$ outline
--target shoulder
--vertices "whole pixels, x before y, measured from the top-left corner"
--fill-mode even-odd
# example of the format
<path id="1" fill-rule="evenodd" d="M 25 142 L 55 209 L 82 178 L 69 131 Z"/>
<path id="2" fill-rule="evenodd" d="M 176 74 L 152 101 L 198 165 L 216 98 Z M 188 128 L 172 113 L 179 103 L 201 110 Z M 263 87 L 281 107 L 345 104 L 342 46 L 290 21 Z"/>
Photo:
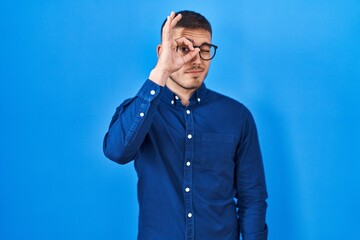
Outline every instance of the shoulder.
<path id="1" fill-rule="evenodd" d="M 235 99 L 210 89 L 206 89 L 208 90 L 207 95 L 207 100 L 209 104 L 218 107 L 224 111 L 226 112 L 230 111 L 232 115 L 240 115 L 243 117 L 248 117 L 252 118 L 252 115 L 249 109 L 242 103 Z"/>

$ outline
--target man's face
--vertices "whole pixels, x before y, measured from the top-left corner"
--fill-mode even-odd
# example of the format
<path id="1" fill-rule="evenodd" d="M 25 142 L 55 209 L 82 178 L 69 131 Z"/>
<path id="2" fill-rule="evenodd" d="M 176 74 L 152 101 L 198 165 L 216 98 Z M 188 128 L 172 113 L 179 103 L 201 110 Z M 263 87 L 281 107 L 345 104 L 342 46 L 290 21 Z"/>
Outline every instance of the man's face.
<path id="1" fill-rule="evenodd" d="M 184 90 L 195 90 L 201 86 L 207 75 L 210 65 L 210 61 L 204 60 L 197 54 L 194 58 L 184 65 L 177 71 L 171 74 L 169 81 L 171 81 L 177 85 Z M 204 43 L 211 43 L 211 35 L 208 31 L 200 29 L 175 28 L 173 31 L 173 38 L 177 39 L 181 37 L 185 37 L 192 42 L 194 46 L 200 46 Z"/>

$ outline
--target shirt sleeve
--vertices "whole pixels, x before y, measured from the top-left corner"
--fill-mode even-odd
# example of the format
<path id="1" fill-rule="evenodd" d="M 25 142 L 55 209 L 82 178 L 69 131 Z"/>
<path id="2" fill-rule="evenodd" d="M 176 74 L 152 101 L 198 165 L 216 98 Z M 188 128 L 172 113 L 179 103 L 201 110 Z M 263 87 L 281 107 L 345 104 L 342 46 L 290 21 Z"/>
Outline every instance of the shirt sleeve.
<path id="1" fill-rule="evenodd" d="M 266 200 L 268 195 L 267 194 L 264 170 L 262 158 L 259 144 L 257 131 L 254 120 L 249 110 L 245 109 L 244 116 L 244 125 L 240 143 L 239 144 L 236 155 L 236 184 L 237 192 L 236 196 L 237 200 L 238 218 L 241 234 L 244 240 L 267 240 L 268 230 L 265 219 L 266 215 L 267 204 Z"/>
<path id="2" fill-rule="evenodd" d="M 108 131 L 104 137 L 103 146 L 103 150 L 106 157 L 120 164 L 125 164 L 133 160 L 139 151 L 142 143 L 151 126 L 155 112 L 156 112 L 160 97 L 163 87 L 160 86 L 148 79 L 143 85 L 135 97 L 124 101 L 117 109 L 111 121 Z"/>

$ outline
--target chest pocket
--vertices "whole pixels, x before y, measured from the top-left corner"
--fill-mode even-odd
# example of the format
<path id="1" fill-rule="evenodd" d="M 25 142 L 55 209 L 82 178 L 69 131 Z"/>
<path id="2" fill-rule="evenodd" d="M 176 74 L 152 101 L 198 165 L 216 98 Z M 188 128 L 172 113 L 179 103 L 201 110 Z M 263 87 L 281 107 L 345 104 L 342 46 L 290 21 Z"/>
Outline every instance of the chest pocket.
<path id="1" fill-rule="evenodd" d="M 222 168 L 227 167 L 234 164 L 233 157 L 234 147 L 234 139 L 233 135 L 225 134 L 213 134 L 208 133 L 202 134 L 201 143 L 201 152 L 200 156 L 199 167 L 210 168 Z"/>

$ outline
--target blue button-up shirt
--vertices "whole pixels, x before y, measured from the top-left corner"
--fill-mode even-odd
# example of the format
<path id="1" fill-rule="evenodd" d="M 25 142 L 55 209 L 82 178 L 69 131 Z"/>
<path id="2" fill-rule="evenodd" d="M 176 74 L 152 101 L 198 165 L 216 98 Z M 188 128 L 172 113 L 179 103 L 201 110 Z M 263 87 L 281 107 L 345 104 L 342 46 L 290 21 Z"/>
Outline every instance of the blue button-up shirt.
<path id="1" fill-rule="evenodd" d="M 110 159 L 121 164 L 125 164 L 133 160 L 138 177 L 139 222 L 138 240 L 240 240 L 240 235 L 247 240 L 267 240 L 267 228 L 265 220 L 267 194 L 262 160 L 256 128 L 252 115 L 244 105 L 230 98 L 207 89 L 204 84 L 191 96 L 188 106 L 184 106 L 179 98 L 166 87 L 162 87 L 147 79 L 136 96 L 123 102 L 117 109 L 104 140 L 104 153 Z"/>

